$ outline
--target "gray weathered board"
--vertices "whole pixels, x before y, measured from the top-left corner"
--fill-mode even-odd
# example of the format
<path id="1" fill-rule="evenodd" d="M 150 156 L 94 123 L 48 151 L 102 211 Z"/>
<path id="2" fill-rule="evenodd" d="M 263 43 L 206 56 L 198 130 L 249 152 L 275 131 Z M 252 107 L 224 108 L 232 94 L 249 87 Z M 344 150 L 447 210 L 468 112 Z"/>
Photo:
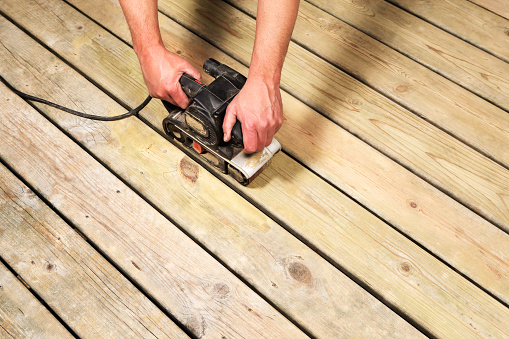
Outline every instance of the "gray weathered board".
<path id="1" fill-rule="evenodd" d="M 38 104 L 31 106 L 0 86 L 0 227 L 1 289 L 0 331 L 22 337 L 52 336 L 53 332 L 84 337 L 187 337 L 369 337 L 414 338 L 424 334 L 441 337 L 509 337 L 509 151 L 507 34 L 482 35 L 508 25 L 507 19 L 465 0 L 448 0 L 443 6 L 402 0 L 350 2 L 302 1 L 282 78 L 285 124 L 277 136 L 284 150 L 248 188 L 208 171 L 160 136 L 165 109 L 155 100 L 136 118 L 106 123 L 84 120 Z M 92 114 L 118 114 L 140 103 L 147 94 L 118 1 L 3 0 L 0 5 L 0 73 L 10 84 L 22 90 Z M 160 21 L 166 46 L 199 67 L 207 57 L 215 58 L 246 74 L 254 38 L 256 1 L 160 0 Z M 475 18 L 478 33 L 465 32 L 460 21 L 446 20 L 457 7 Z M 32 312 L 23 311 L 27 301 L 34 305 Z"/>

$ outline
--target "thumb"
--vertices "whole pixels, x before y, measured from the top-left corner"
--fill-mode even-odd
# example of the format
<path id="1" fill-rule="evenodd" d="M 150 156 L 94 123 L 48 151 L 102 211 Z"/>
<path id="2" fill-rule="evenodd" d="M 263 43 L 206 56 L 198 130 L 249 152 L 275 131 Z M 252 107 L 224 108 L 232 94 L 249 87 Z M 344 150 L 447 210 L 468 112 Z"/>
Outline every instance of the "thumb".
<path id="1" fill-rule="evenodd" d="M 223 123 L 224 141 L 226 142 L 230 140 L 231 136 L 231 131 L 237 120 L 236 114 L 234 109 L 232 105 L 231 104 L 227 107 L 226 111 L 225 116 Z"/>

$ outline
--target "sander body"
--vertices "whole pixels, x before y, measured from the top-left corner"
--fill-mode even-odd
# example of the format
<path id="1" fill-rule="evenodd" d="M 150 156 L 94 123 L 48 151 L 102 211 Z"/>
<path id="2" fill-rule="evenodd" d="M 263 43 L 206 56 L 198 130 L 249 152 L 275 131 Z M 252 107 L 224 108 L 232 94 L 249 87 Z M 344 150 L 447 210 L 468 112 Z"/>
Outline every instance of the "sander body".
<path id="1" fill-rule="evenodd" d="M 165 101 L 162 102 L 170 114 L 163 121 L 163 127 L 165 132 L 176 145 L 194 153 L 198 159 L 203 160 L 217 168 L 223 173 L 230 175 L 243 185 L 247 185 L 268 166 L 272 158 L 281 148 L 280 143 L 275 139 L 260 152 L 248 154 L 243 151 L 243 140 L 241 124 L 238 120 L 232 130 L 230 142 L 223 141 L 223 133 L 222 126 L 227 107 L 246 82 L 246 77 L 231 68 L 212 59 L 208 59 L 203 66 L 205 72 L 215 78 L 209 85 L 205 85 L 185 73 L 179 80 L 183 90 L 191 100 L 190 105 L 184 110 Z"/>

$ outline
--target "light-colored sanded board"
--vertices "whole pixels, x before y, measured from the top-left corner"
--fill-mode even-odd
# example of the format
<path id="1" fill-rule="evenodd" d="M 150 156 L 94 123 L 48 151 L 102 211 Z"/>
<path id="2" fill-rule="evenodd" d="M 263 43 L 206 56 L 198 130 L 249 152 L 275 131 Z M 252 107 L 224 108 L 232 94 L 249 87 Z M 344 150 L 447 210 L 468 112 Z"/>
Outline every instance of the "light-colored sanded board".
<path id="1" fill-rule="evenodd" d="M 282 86 L 290 92 L 346 128 L 354 134 L 388 155 L 501 227 L 509 231 L 509 172 L 505 168 L 486 158 L 454 138 L 347 75 L 335 67 L 295 44 L 290 44 L 282 76 Z M 254 32 L 254 21 L 221 2 L 208 1 L 203 5 L 191 1 L 181 2 L 167 0 L 161 1 L 161 5 L 167 4 L 167 15 L 178 16 L 178 21 L 185 21 L 187 25 L 237 57 L 245 63 L 249 62 Z M 235 20 L 225 29 L 223 23 L 239 15 L 243 19 Z M 330 144 L 331 140 L 322 140 Z"/>
<path id="2" fill-rule="evenodd" d="M 497 14 L 506 18 L 507 19 L 509 19 L 509 6 L 508 6 L 506 1 L 504 0 L 468 0 L 479 5 Z"/>
<path id="3" fill-rule="evenodd" d="M 509 114 L 450 81 L 339 20 L 304 1 L 301 5 L 293 36 L 295 41 L 334 64 L 359 78 L 385 95 L 427 119 L 495 159 L 509 166 L 509 155 L 504 146 L 509 144 Z M 232 0 L 235 4 L 248 12 L 252 11 L 252 1 Z M 249 50 L 234 48 L 231 52 L 241 51 L 244 55 L 240 57 L 246 61 Z M 225 17 L 221 14 L 215 16 L 212 10 L 206 17 Z M 176 6 L 168 6 L 168 13 L 173 13 L 170 9 Z M 198 4 L 204 1 L 193 1 Z M 249 36 L 250 32 L 242 35 Z"/>
<path id="4" fill-rule="evenodd" d="M 262 337 L 301 338 L 305 336 L 302 332 L 209 255 L 163 216 L 26 103 L 2 86 L 1 92 L 6 94 L 0 100 L 0 136 L 4 143 L 0 156 L 41 193 L 94 243 L 124 271 L 135 280 L 197 337 Z M 110 133 L 132 132 L 120 124 L 119 129 Z M 116 147 L 126 147 L 116 140 Z M 94 126 L 88 126 L 88 131 L 94 131 Z"/>
<path id="5" fill-rule="evenodd" d="M 509 111 L 509 80 L 506 76 L 509 72 L 509 64 L 448 33 L 389 3 L 382 0 L 366 0 L 359 2 L 354 2 L 347 0 L 332 1 L 320 0 L 309 0 L 309 2 L 379 40 L 390 47 L 395 49 L 475 93 Z"/>
<path id="6" fill-rule="evenodd" d="M 299 166 L 281 155 L 284 165 L 275 168 L 295 170 L 279 187 L 286 199 L 287 208 L 280 217 L 290 219 L 305 215 L 310 208 L 317 217 L 310 226 L 312 238 L 322 230 L 322 220 L 329 220 L 324 226 L 328 232 L 334 230 L 341 232 L 340 236 L 320 237 L 317 242 L 333 254 L 336 262 L 348 265 L 348 270 L 405 313 L 433 333 L 468 336 L 474 335 L 470 323 L 475 324 L 477 332 L 494 333 L 500 326 L 505 327 L 506 309 L 394 231 L 355 204 L 341 198 L 341 194 Z M 268 267 L 259 268 L 260 262 L 249 258 L 260 257 L 259 248 L 263 246 L 261 261 L 270 264 L 274 262 L 287 263 L 288 254 L 282 256 L 267 250 L 266 246 L 274 242 L 281 248 L 282 243 L 275 234 L 276 228 L 272 227 L 269 232 L 254 233 L 252 229 L 245 229 L 250 223 L 222 224 L 199 222 L 189 222 L 189 218 L 203 218 L 207 213 L 197 213 L 197 206 L 209 206 L 211 199 L 207 199 L 207 191 L 212 191 L 208 174 L 180 160 L 176 167 L 170 150 L 139 132 L 129 133 L 123 124 L 121 135 L 136 134 L 136 141 L 122 136 L 122 144 L 144 140 L 149 146 L 136 146 L 130 149 L 139 150 L 118 154 L 118 148 L 108 149 L 103 160 L 114 166 L 117 173 L 128 173 L 125 178 L 162 210 L 175 217 L 181 226 L 192 225 L 187 229 L 221 257 L 220 248 L 225 247 L 230 252 L 234 249 L 231 232 L 236 241 L 241 241 L 240 235 L 247 235 L 248 241 L 239 246 L 238 258 L 244 258 L 229 265 L 239 272 L 239 266 L 246 265 L 253 272 L 269 272 Z M 289 240 L 284 246 L 295 259 L 310 270 L 310 274 L 291 276 L 296 267 L 284 275 L 291 281 L 299 276 L 299 282 L 306 282 L 311 275 L 314 288 L 325 284 L 310 262 L 312 258 L 292 248 Z M 221 196 L 225 201 L 223 207 L 214 211 L 228 211 L 237 218 L 248 217 L 247 208 L 242 207 L 238 214 L 230 212 L 232 208 L 240 208 L 241 202 L 230 198 L 215 186 L 214 197 Z M 270 278 L 271 284 L 255 285 L 273 300 L 287 284 L 275 274 Z M 270 176 L 255 186 L 250 195 L 263 198 L 261 187 L 276 184 Z M 201 203 L 190 206 L 186 203 L 193 199 L 175 199 L 183 191 L 178 190 L 181 184 Z M 165 185 L 172 177 L 168 171 L 168 167 L 180 169 L 184 178 L 175 184 Z M 143 88 L 137 90 L 134 83 L 123 87 L 125 98 L 131 87 L 131 96 L 139 96 Z M 352 215 L 357 215 L 367 223 L 357 226 L 349 222 L 354 216 L 345 213 L 354 207 Z M 326 197 L 332 200 L 331 208 L 320 208 L 319 197 Z M 307 199 L 295 198 L 291 192 L 300 188 Z M 303 288 L 299 297 L 310 296 L 314 290 Z M 305 180 L 293 181 L 292 175 L 303 172 Z M 66 95 L 52 93 L 66 103 Z M 99 152 L 103 145 L 89 144 Z M 96 136 L 113 135 L 98 130 Z M 66 76 L 57 83 L 64 87 Z M 33 88 L 51 88 L 54 86 L 40 85 Z M 288 213 L 288 209 L 292 204 L 301 208 L 295 208 Z M 121 49 L 110 40 L 118 54 Z M 265 200 L 272 202 L 274 197 L 265 196 Z M 20 79 L 22 75 L 13 75 L 12 79 Z M 32 53 L 28 52 L 22 59 L 27 59 Z M 82 99 L 73 99 L 74 102 L 86 102 Z M 266 230 L 267 223 L 258 223 Z M 81 20 L 73 20 L 75 23 L 85 24 Z M 294 227 L 298 228 L 302 225 L 297 221 Z M 147 109 L 147 117 L 154 113 Z M 373 230 L 366 237 L 366 229 Z M 256 246 L 253 241 L 259 240 L 260 245 Z M 315 300 L 308 306 L 317 306 Z M 201 224 L 208 229 L 198 229 Z M 100 113 L 99 105 L 93 105 Z M 469 304 L 463 304 L 463 300 L 469 300 Z M 292 305 L 297 302 L 294 295 Z M 321 187 L 314 192 L 314 186 Z M 318 223 L 319 227 L 311 227 Z M 479 312 L 477 306 L 484 311 Z M 90 29 L 90 24 L 84 25 Z M 108 110 L 103 106 L 102 111 Z"/>
<path id="7" fill-rule="evenodd" d="M 29 291 L 1 262 L 0 264 L 0 337 L 5 338 L 74 338 L 65 328 Z M 5 202 L 0 202 L 0 217 L 2 217 L 2 222 L 0 222 L 0 228 L 3 232 L 7 225 L 4 221 L 3 217 L 5 212 L 4 208 Z M 3 187 L 0 186 L 0 196 L 4 195 Z"/>
<path id="8" fill-rule="evenodd" d="M 355 198 L 441 257 L 457 269 L 470 277 L 503 300 L 509 303 L 509 287 L 506 282 L 509 275 L 509 251 L 507 235 L 394 163 L 290 96 L 284 93 L 286 122 L 278 136 L 286 150 Z M 184 55 L 197 67 L 208 57 L 215 57 L 247 75 L 247 69 L 201 41 L 171 21 L 160 17 L 164 37 L 174 51 Z M 102 6 L 108 6 L 108 11 L 98 11 L 93 2 L 72 0 L 74 4 L 93 18 L 104 24 L 128 42 L 130 37 L 127 25 L 118 25 L 123 16 L 116 1 L 103 2 Z M 131 83 L 126 77 L 109 81 L 110 76 L 94 78 L 106 88 L 116 88 L 115 94 L 133 106 L 138 104 L 135 98 L 142 98 L 146 92 L 143 84 L 129 89 Z M 298 225 L 299 218 L 307 216 L 307 210 L 292 211 L 294 205 L 269 203 L 277 194 L 248 190 L 248 195 L 276 214 L 286 209 L 285 213 L 295 218 L 287 224 Z M 148 111 L 144 110 L 141 115 L 161 130 L 161 122 L 165 116 L 165 110 Z M 101 72 L 103 67 L 96 68 L 94 57 L 87 61 L 80 59 L 77 63 L 84 69 L 90 69 L 90 77 Z M 115 41 L 108 41 L 106 46 L 115 45 Z M 296 205 L 300 206 L 302 202 L 296 199 Z M 136 64 L 137 60 L 131 60 L 131 64 Z M 281 191 L 287 190 L 283 184 Z"/>
<path id="9" fill-rule="evenodd" d="M 0 217 L 2 221 L 0 236 L 0 255 L 59 316 L 76 334 L 83 338 L 115 337 L 172 338 L 185 338 L 189 337 L 146 297 L 138 290 L 68 225 L 61 219 L 30 190 L 2 165 L 0 165 Z M 7 108 L 2 104 L 2 109 L 13 109 L 17 107 Z M 22 108 L 17 112 L 24 112 Z"/>
<path id="10" fill-rule="evenodd" d="M 466 0 L 428 0 L 424 1 L 406 0 L 388 0 L 393 3 L 453 34 L 469 42 L 502 59 L 509 63 L 509 20 L 486 10 Z M 509 3 L 506 2 L 506 7 L 509 7 Z"/>
<path id="11" fill-rule="evenodd" d="M 281 307 L 295 319 L 318 336 L 329 337 L 344 337 L 357 335 L 371 337 L 418 337 L 419 333 L 393 312 L 308 248 L 207 172 L 202 170 L 193 162 L 156 133 L 135 119 L 109 124 L 99 124 L 81 120 L 65 114 L 56 114 L 50 111 L 71 134 L 80 140 L 105 162 L 109 163 L 126 179 L 149 196 L 151 200 L 184 226 L 239 273 L 270 297 L 271 301 Z M 34 43 L 13 32 L 11 26 L 8 31 L 12 39 L 3 38 L 4 46 L 19 45 L 17 53 L 12 49 L 0 54 L 4 65 L 21 71 L 18 77 L 29 77 L 29 73 L 36 74 L 41 83 L 32 78 L 31 90 L 41 88 L 40 94 L 51 95 L 66 104 L 78 103 L 86 98 L 95 97 L 86 107 L 93 107 L 98 115 L 109 110 L 120 113 L 122 109 L 92 86 L 75 73 L 61 70 L 62 63 L 46 57 L 50 53 L 34 47 Z M 229 299 L 229 293 L 235 293 L 238 288 L 229 283 L 215 287 L 211 283 L 203 289 L 218 289 L 217 298 Z M 90 222 L 94 213 L 89 211 L 88 218 L 72 214 L 67 216 L 78 224 Z M 153 265 L 149 260 L 133 259 L 137 266 L 144 270 Z M 60 202 L 58 208 L 67 212 L 70 203 Z M 69 86 L 68 94 L 59 88 Z M 64 74 L 53 74 L 55 68 Z M 6 68 L 0 68 L 3 74 L 8 73 Z M 190 265 L 190 275 L 195 269 Z M 126 266 L 133 268 L 129 261 Z M 225 200 L 217 201 L 218 196 Z"/>

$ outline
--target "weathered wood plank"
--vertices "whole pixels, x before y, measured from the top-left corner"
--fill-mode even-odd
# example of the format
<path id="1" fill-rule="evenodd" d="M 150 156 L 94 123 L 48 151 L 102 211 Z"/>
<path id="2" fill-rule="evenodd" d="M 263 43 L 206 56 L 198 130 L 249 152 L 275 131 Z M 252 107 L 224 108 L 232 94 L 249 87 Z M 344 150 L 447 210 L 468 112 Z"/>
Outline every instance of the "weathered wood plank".
<path id="1" fill-rule="evenodd" d="M 509 287 L 506 282 L 509 272 L 509 249 L 507 245 L 507 235 L 494 228 L 487 222 L 423 182 L 410 173 L 381 155 L 343 130 L 332 124 L 312 110 L 287 94 L 283 93 L 287 121 L 277 136 L 283 143 L 286 150 L 381 216 L 415 239 L 503 300 L 509 303 Z M 164 37 L 174 51 L 181 53 L 198 67 L 205 58 L 213 57 L 226 63 L 247 74 L 246 69 L 233 60 L 218 52 L 172 22 L 161 17 Z M 106 11 L 98 11 L 93 2 L 74 0 L 74 4 L 89 15 L 107 26 L 128 42 L 131 36 L 126 25 L 118 25 L 123 16 L 116 1 L 103 2 L 102 6 L 108 6 Z M 280 194 L 248 190 L 248 195 L 274 214 L 293 216 L 286 224 L 293 225 L 301 218 L 305 219 L 309 214 L 307 210 L 292 211 L 293 204 L 265 203 Z M 130 81 L 124 82 L 117 78 L 103 83 L 106 88 L 119 88 L 114 92 L 133 106 L 138 103 L 131 98 L 142 97 L 145 92 L 143 84 L 129 90 Z M 160 123 L 165 116 L 164 110 L 142 111 L 142 115 L 161 130 Z M 91 69 L 90 77 L 102 71 L 94 68 L 94 59 L 87 61 L 80 60 L 79 65 L 85 69 Z M 277 187 L 282 192 L 290 189 L 292 182 Z M 279 169 L 273 166 L 276 175 L 289 165 L 285 164 Z M 297 197 L 294 204 L 301 205 L 301 201 Z M 103 77 L 96 77 L 95 81 L 102 82 Z M 331 208 L 341 202 L 331 202 Z M 329 148 L 329 143 L 336 145 L 334 149 Z M 462 225 L 461 229 L 453 225 Z M 325 139 L 328 143 L 319 142 Z"/>
<path id="2" fill-rule="evenodd" d="M 343 0 L 332 2 L 324 0 L 310 0 L 309 2 L 379 40 L 385 44 L 421 63 L 449 79 L 467 88 L 471 91 L 509 111 L 509 81 L 506 76 L 509 72 L 509 64 L 471 45 L 383 0 L 365 0 L 358 2 Z"/>
<path id="3" fill-rule="evenodd" d="M 385 95 L 407 108 L 451 133 L 468 144 L 509 166 L 509 154 L 503 146 L 509 144 L 509 113 L 474 95 L 465 89 L 406 57 L 311 5 L 303 1 L 294 33 L 294 39 L 301 44 L 339 67 L 356 76 Z"/>
<path id="4" fill-rule="evenodd" d="M 318 336 L 333 337 L 344 337 L 356 335 L 371 337 L 420 337 L 418 332 L 390 310 L 336 269 L 208 173 L 199 169 L 196 165 L 162 138 L 135 119 L 115 123 L 103 124 L 81 120 L 71 116 L 50 110 L 50 114 L 75 137 L 144 194 L 162 210 L 166 212 L 246 279 L 252 283 L 275 303 Z M 64 64 L 55 60 L 19 32 L 15 34 L 11 25 L 2 39 L 6 51 L 0 50 L 1 72 L 14 81 L 20 80 L 19 85 L 30 79 L 30 89 L 64 104 L 79 107 L 81 102 L 98 114 L 108 111 L 122 112 L 121 108 L 73 72 L 62 70 Z M 71 214 L 67 217 L 81 224 L 84 218 Z M 67 204 L 58 206 L 63 212 L 69 208 Z M 137 266 L 143 267 L 136 258 Z M 49 199 L 59 199 L 50 195 Z M 224 199 L 218 201 L 218 195 Z"/>
<path id="5" fill-rule="evenodd" d="M 0 337 L 7 338 L 74 338 L 65 328 L 28 290 L 1 262 L 0 264 Z M 5 225 L 2 218 L 0 226 L 3 232 Z M 3 214 L 3 203 L 0 202 L 0 214 Z M 0 190 L 4 189 L 0 186 Z"/>
<path id="6" fill-rule="evenodd" d="M 506 2 L 503 0 L 469 0 L 497 14 L 506 18 L 507 19 L 509 19 L 509 9 Z"/>
<path id="7" fill-rule="evenodd" d="M 471 334 L 472 317 L 477 327 L 481 323 L 487 324 L 481 318 L 489 317 L 486 332 L 496 331 L 492 324 L 492 320 L 505 326 L 504 322 L 499 320 L 507 317 L 505 308 L 479 292 L 460 277 L 419 249 L 406 239 L 369 214 L 364 214 L 358 205 L 350 202 L 350 207 L 344 208 L 348 203 L 342 202 L 339 193 L 323 182 L 306 173 L 305 169 L 298 167 L 296 173 L 302 172 L 307 181 L 300 181 L 285 180 L 283 186 L 273 185 L 273 178 L 269 176 L 270 186 L 263 181 L 256 185 L 250 194 L 254 195 L 264 187 L 279 187 L 288 199 L 284 201 L 288 205 L 308 207 L 312 205 L 317 212 L 314 224 L 320 220 L 327 220 L 332 223 L 332 227 L 341 233 L 339 237 L 330 236 L 318 239 L 323 247 L 334 254 L 334 261 L 348 264 L 348 270 L 373 287 L 387 300 L 404 308 L 404 312 L 417 319 L 433 333 L 447 333 L 451 336 L 461 331 L 463 336 Z M 160 146 L 150 140 L 152 147 L 135 147 L 139 149 L 150 149 L 150 152 L 129 159 L 129 154 L 123 154 L 121 158 L 131 165 L 139 162 L 149 154 L 152 161 L 161 163 L 162 169 L 151 169 L 157 164 L 144 162 L 129 172 L 128 178 L 135 178 L 130 182 L 163 210 L 174 208 L 178 212 L 169 214 L 179 218 L 184 218 L 196 213 L 196 206 L 179 205 L 174 207 L 169 203 L 174 197 L 168 186 L 166 190 L 161 189 L 161 183 L 153 180 L 162 174 L 172 161 L 165 162 L 164 146 Z M 197 224 L 188 230 L 197 234 L 197 238 L 206 240 L 224 229 L 210 224 L 208 231 L 196 230 Z M 195 183 L 189 183 L 188 189 L 198 198 L 205 191 L 204 187 L 208 181 L 200 181 L 206 173 L 201 171 Z M 341 215 L 352 206 L 358 207 L 352 214 L 359 212 L 365 223 L 358 226 L 352 225 L 347 221 L 355 218 L 349 215 Z M 317 208 L 314 198 L 320 201 L 319 197 L 327 197 L 337 203 L 329 209 Z M 293 209 L 291 213 L 279 216 L 289 219 L 304 215 L 309 211 L 305 208 Z M 462 300 L 468 300 L 475 305 L 482 305 L 483 311 L 479 313 L 469 305 L 462 306 Z M 295 199 L 291 193 L 296 189 L 302 190 L 303 194 L 310 199 Z M 285 166 L 278 166 L 284 171 L 288 168 L 293 169 L 291 161 L 285 160 Z M 276 241 L 270 233 L 262 245 Z M 117 162 L 110 158 L 118 151 L 110 149 L 109 158 L 112 165 Z M 243 251 L 251 250 L 253 246 L 252 241 L 244 245 Z M 130 171 L 120 163 L 117 172 Z M 446 282 L 445 287 L 454 286 L 444 295 L 444 283 L 443 278 Z M 409 259 L 414 266 L 401 262 L 402 258 Z M 369 226 L 374 227 L 367 238 L 365 233 Z M 311 234 L 319 234 L 318 230 L 310 226 Z M 298 221 L 294 226 L 300 231 L 302 226 Z M 325 224 L 326 231 L 331 231 L 331 224 Z M 440 281 L 430 280 L 434 276 L 440 276 Z M 272 296 L 275 292 L 269 288 L 267 295 Z M 427 290 L 423 296 L 415 291 Z M 313 192 L 315 182 L 320 188 Z M 266 196 L 271 203 L 275 197 Z M 307 289 L 301 296 L 310 295 Z M 452 312 L 457 315 L 447 316 L 448 312 Z M 138 131 L 138 138 L 145 139 Z M 217 245 L 209 247 L 217 251 Z M 135 89 L 130 95 L 137 96 Z M 253 234 L 249 234 L 252 240 L 256 239 Z M 446 299 L 432 301 L 438 297 Z M 154 112 L 148 111 L 147 118 Z M 182 213 L 190 208 L 190 213 Z M 310 183 L 303 187 L 302 182 Z M 368 240 L 363 243 L 357 239 Z M 467 294 L 460 297 L 457 293 Z M 304 256 L 306 264 L 309 258 Z M 234 269 L 240 263 L 234 263 Z M 170 178 L 166 175 L 164 182 Z M 224 206 L 228 210 L 233 207 Z M 124 85 L 124 90 L 130 87 Z M 312 277 L 316 276 L 312 270 Z M 271 261 L 269 256 L 266 261 Z"/>
<path id="8" fill-rule="evenodd" d="M 389 2 L 397 5 L 455 35 L 491 53 L 509 63 L 509 20 L 485 10 L 469 1 L 463 0 L 424 0 L 389 0 Z"/>
<path id="9" fill-rule="evenodd" d="M 509 144 L 509 114 L 501 109 L 472 94 L 468 91 L 415 62 L 306 2 L 302 2 L 293 36 L 294 40 L 339 67 L 358 77 L 385 95 L 445 129 L 462 140 L 503 163 L 509 166 L 509 155 L 504 146 Z M 232 0 L 236 5 L 249 12 L 253 10 L 252 1 Z M 215 17 L 213 13 L 208 13 L 207 17 Z M 198 4 L 203 2 L 193 1 Z"/>
<path id="10" fill-rule="evenodd" d="M 340 187 L 348 192 L 408 234 L 417 239 L 461 271 L 468 275 L 504 300 L 509 300 L 509 291 L 505 280 L 508 275 L 506 236 L 496 230 L 492 230 L 489 224 L 446 198 L 441 193 L 418 181 L 414 176 L 398 167 L 336 128 L 323 128 L 329 123 L 285 95 L 285 105 L 292 105 L 285 111 L 288 119 L 287 124 L 296 124 L 289 129 L 284 128 L 280 133 L 285 148 Z M 184 31 L 161 18 L 163 26 L 168 26 L 164 32 L 167 41 L 172 41 L 174 50 L 183 52 L 197 65 L 209 55 L 224 61 L 224 55 L 214 53 L 202 43 L 194 40 Z M 118 20 L 122 20 L 122 14 L 113 6 L 118 6 L 115 1 L 106 11 L 99 11 L 104 23 L 126 40 L 130 38 L 127 28 L 119 29 Z M 136 92 L 125 91 L 129 82 L 122 84 L 117 78 L 103 85 L 109 88 L 118 87 L 117 95 L 133 105 L 137 104 L 134 98 L 142 98 L 145 92 L 142 85 Z M 159 125 L 165 113 L 157 115 L 153 112 L 141 113 L 155 125 Z M 336 145 L 349 145 L 345 147 L 339 146 L 335 157 L 331 157 L 330 148 L 316 140 L 328 140 Z M 95 16 L 94 7 L 90 2 L 80 3 L 74 2 L 90 15 Z M 484 249 L 492 247 L 492 239 L 502 239 L 488 253 Z M 385 168 L 384 172 L 394 174 L 387 177 L 372 168 Z M 472 251 L 472 246 L 483 248 L 481 256 L 476 255 L 477 251 Z M 95 63 L 92 58 L 84 69 L 92 69 Z M 106 21 L 108 17 L 101 13 L 117 13 L 115 17 Z M 103 69 L 94 69 L 89 76 L 100 73 Z M 259 202 L 263 203 L 268 198 L 260 194 Z M 461 229 L 450 225 L 464 225 Z M 300 133 L 299 139 L 294 137 L 295 133 Z M 308 159 L 310 154 L 316 155 L 313 159 Z M 96 81 L 102 81 L 102 77 L 97 77 Z M 439 243 L 435 242 L 437 238 L 442 239 Z M 234 65 L 231 59 L 227 63 Z M 199 56 L 202 50 L 208 50 L 203 53 Z M 387 196 L 395 197 L 387 200 Z M 200 46 L 196 50 L 193 46 Z M 462 241 L 458 242 L 458 236 Z"/>
<path id="11" fill-rule="evenodd" d="M 459 141 L 376 92 L 345 74 L 330 64 L 295 44 L 290 44 L 282 76 L 282 86 L 294 95 L 346 128 L 351 132 L 399 162 L 509 232 L 509 170 L 484 157 Z M 181 21 L 222 48 L 233 54 L 245 63 L 249 63 L 255 22 L 222 2 L 206 1 L 199 3 L 191 1 L 182 2 L 167 0 L 161 1 L 161 5 L 166 4 L 167 14 Z M 226 30 L 226 22 L 231 22 Z"/>
<path id="12" fill-rule="evenodd" d="M 243 337 L 256 338 L 269 336 L 293 338 L 306 337 L 302 332 L 209 255 L 158 212 L 27 104 L 2 85 L 0 103 L 0 137 L 3 142 L 0 156 L 41 193 L 109 257 L 156 299 L 164 307 L 185 325 L 198 337 Z M 127 128 L 111 132 L 114 133 L 128 132 Z M 93 124 L 83 128 L 89 131 L 94 129 Z M 121 148 L 125 146 L 117 140 L 116 147 Z M 107 286 L 115 294 L 114 286 Z M 99 144 L 105 140 L 95 139 Z"/>
<path id="13" fill-rule="evenodd" d="M 4 260 L 16 270 L 31 287 L 66 323 L 75 333 L 84 338 L 113 337 L 137 337 L 152 338 L 156 337 L 179 338 L 189 337 L 146 297 L 138 290 L 68 225 L 61 219 L 30 190 L 2 165 L 0 165 L 0 216 L 2 223 L 0 234 L 0 252 Z M 2 110 L 17 110 L 16 106 L 8 109 L 3 103 Z M 20 107 L 19 112 L 23 111 L 24 107 Z"/>

